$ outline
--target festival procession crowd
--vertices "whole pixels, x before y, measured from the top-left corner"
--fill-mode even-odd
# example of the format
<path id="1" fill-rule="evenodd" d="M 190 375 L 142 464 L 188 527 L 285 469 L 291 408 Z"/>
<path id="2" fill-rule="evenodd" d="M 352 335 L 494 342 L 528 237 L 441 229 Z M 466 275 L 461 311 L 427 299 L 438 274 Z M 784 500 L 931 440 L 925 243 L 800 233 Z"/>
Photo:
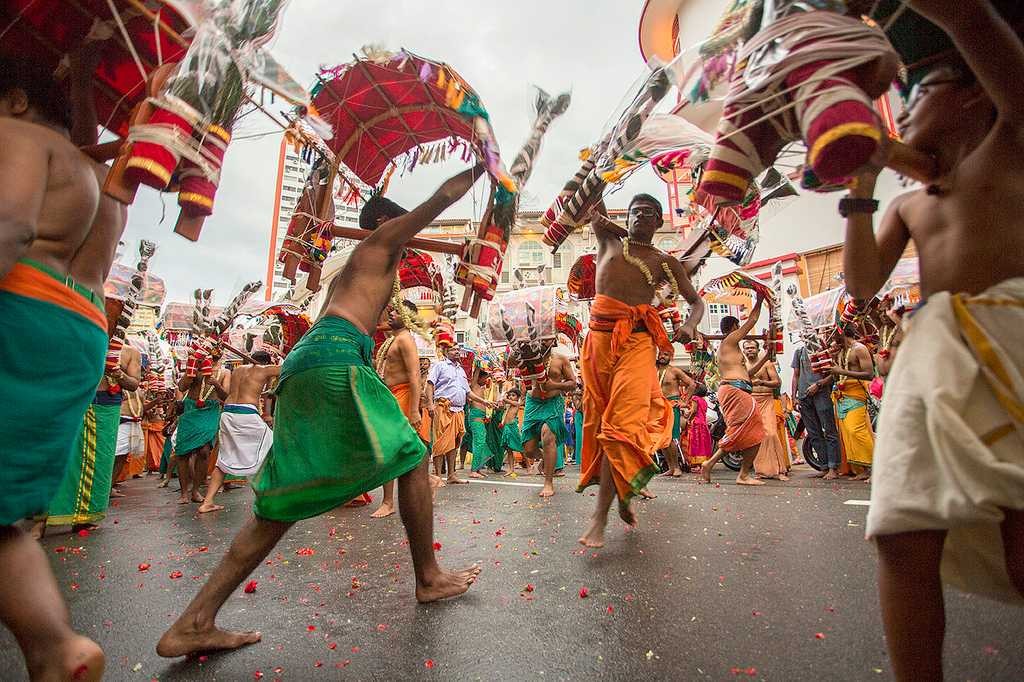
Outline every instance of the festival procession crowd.
<path id="1" fill-rule="evenodd" d="M 734 75 L 706 72 L 696 84 L 731 83 L 716 138 L 677 115 L 651 112 L 677 81 L 669 68 L 654 67 L 633 102 L 591 152 L 544 217 L 544 241 L 555 250 L 575 228 L 592 230 L 597 252 L 581 258 L 566 285 L 495 293 L 518 201 L 549 126 L 568 107 L 568 97 L 538 96 L 532 134 L 506 170 L 480 97 L 448 66 L 412 54 L 372 48 L 348 66 L 323 71 L 308 93 L 281 70 L 263 70 L 281 3 L 240 0 L 184 39 L 170 17 L 155 41 L 177 59 L 149 72 L 132 52 L 147 79 L 129 116 L 95 97 L 93 79 L 106 38 L 96 32 L 70 55 L 59 83 L 50 68 L 3 49 L 0 70 L 0 377 L 5 397 L 0 413 L 0 619 L 16 637 L 32 680 L 97 680 L 104 674 L 104 652 L 75 631 L 39 538 L 48 532 L 102 532 L 110 502 L 126 481 L 145 477 L 190 510 L 216 518 L 228 487 L 252 488 L 252 513 L 214 572 L 155 645 L 160 656 L 173 658 L 255 644 L 260 633 L 223 631 L 214 624 L 223 605 L 295 523 L 344 506 L 373 506 L 372 518 L 401 514 L 415 571 L 414 599 L 426 603 L 460 596 L 479 578 L 481 567 L 443 568 L 434 551 L 433 502 L 440 488 L 483 478 L 542 476 L 540 499 L 596 487 L 595 508 L 579 544 L 604 547 L 611 504 L 629 529 L 639 525 L 633 504 L 656 475 L 709 482 L 719 461 L 737 471 L 736 485 L 762 486 L 806 462 L 827 480 L 844 479 L 872 494 L 866 534 L 878 549 L 881 614 L 896 679 L 942 678 L 943 583 L 1017 605 L 1024 602 L 1024 235 L 1018 226 L 1024 206 L 1024 49 L 1019 2 L 734 2 L 713 50 L 740 50 Z M 258 83 L 294 106 L 285 135 L 315 161 L 280 255 L 287 276 L 305 273 L 306 299 L 254 306 L 259 283 L 248 285 L 221 311 L 211 314 L 209 292 L 196 291 L 190 333 L 174 340 L 159 332 L 129 333 L 156 246 L 144 240 L 124 295 L 103 296 L 133 196 L 140 184 L 179 194 L 178 234 L 194 241 L 211 209 L 233 118 Z M 771 197 L 762 175 L 791 141 L 807 145 L 804 187 L 843 192 L 835 220 L 845 224 L 844 289 L 824 325 L 812 323 L 799 296 L 789 291 L 799 344 L 790 364 L 792 385 L 780 379 L 782 280 L 766 283 L 739 271 L 694 286 L 711 255 L 745 266 L 756 243 L 756 213 Z M 384 196 L 399 153 L 351 141 L 373 133 L 372 112 L 351 90 L 389 110 L 400 78 L 412 83 L 423 117 L 400 163 L 458 154 L 472 163 L 409 211 Z M 624 227 L 610 218 L 601 193 L 647 162 L 694 174 L 689 201 L 711 213 L 695 241 L 670 255 L 651 244 L 666 218 L 660 201 L 647 193 L 629 199 Z M 459 265 L 444 278 L 429 254 L 451 245 L 416 236 L 486 177 L 491 196 L 478 233 L 458 247 Z M 919 253 L 919 300 L 910 303 L 883 290 L 910 240 Z M 742 292 L 752 303 L 743 318 L 725 316 L 711 332 L 698 332 L 710 292 Z M 455 342 L 452 277 L 465 293 L 461 308 L 487 320 L 488 338 L 473 348 Z M 922 184 L 885 205 L 875 200 L 875 181 L 886 166 Z M 907 106 L 891 131 L 873 104 L 896 81 Z M 246 315 L 277 320 L 256 343 L 239 347 L 236 321 Z M 357 241 L 341 270 L 319 285 L 324 262 L 339 236 Z M 332 226 L 335 198 L 358 203 L 360 230 Z M 429 316 L 406 293 L 424 285 L 438 295 Z M 342 164 L 377 190 L 365 196 L 338 174 Z M 560 308 L 569 300 L 587 307 L 586 326 Z M 98 145 L 98 123 L 124 139 Z M 673 364 L 680 347 L 689 355 L 685 368 Z M 142 14 L 147 30 L 165 20 Z M 444 135 L 422 132 L 443 121 Z"/>

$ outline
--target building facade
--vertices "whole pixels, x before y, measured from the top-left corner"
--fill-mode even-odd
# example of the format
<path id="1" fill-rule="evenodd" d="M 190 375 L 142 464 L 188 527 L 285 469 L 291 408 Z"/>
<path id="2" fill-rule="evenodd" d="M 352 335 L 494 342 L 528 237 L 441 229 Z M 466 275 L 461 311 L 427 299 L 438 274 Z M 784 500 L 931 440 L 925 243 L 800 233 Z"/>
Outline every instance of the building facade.
<path id="1" fill-rule="evenodd" d="M 268 247 L 268 261 L 264 292 L 265 300 L 272 300 L 288 291 L 294 285 L 283 277 L 283 264 L 277 259 L 287 233 L 288 226 L 311 170 L 311 164 L 306 161 L 282 140 L 279 156 L 278 181 L 278 196 L 276 197 Z M 359 208 L 355 205 L 348 205 L 336 197 L 335 202 L 335 220 L 337 224 L 346 227 L 358 227 Z M 342 168 L 339 172 L 345 173 L 346 183 L 356 186 L 364 197 L 368 197 L 371 189 Z M 336 192 L 343 182 L 339 178 L 336 182 Z M 342 190 L 342 194 L 348 194 L 347 190 Z"/>

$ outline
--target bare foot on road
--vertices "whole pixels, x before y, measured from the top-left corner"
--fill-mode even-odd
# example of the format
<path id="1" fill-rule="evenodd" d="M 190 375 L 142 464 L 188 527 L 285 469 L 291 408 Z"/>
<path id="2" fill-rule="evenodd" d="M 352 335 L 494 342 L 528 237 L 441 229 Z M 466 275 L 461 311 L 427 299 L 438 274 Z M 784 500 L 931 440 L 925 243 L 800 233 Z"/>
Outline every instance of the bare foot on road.
<path id="1" fill-rule="evenodd" d="M 371 518 L 384 518 L 393 515 L 395 512 L 394 505 L 387 503 L 382 503 L 378 509 L 371 514 Z"/>
<path id="2" fill-rule="evenodd" d="M 187 625 L 179 619 L 159 640 L 156 649 L 158 655 L 165 658 L 174 658 L 204 652 L 236 649 L 260 641 L 262 635 L 258 632 L 232 632 L 221 630 L 212 625 L 202 628 L 192 624 Z"/>
<path id="3" fill-rule="evenodd" d="M 205 513 L 222 510 L 224 509 L 224 505 L 208 504 L 204 502 L 198 509 L 198 513 Z"/>
<path id="4" fill-rule="evenodd" d="M 589 548 L 599 548 L 604 546 L 604 535 L 606 523 L 606 519 L 593 519 L 590 526 L 584 535 L 579 538 L 578 542 L 582 545 Z"/>
<path id="5" fill-rule="evenodd" d="M 552 483 L 546 481 L 543 486 L 542 490 L 540 491 L 539 496 L 543 498 L 554 497 L 555 491 Z"/>
<path id="6" fill-rule="evenodd" d="M 418 583 L 416 589 L 416 598 L 419 603 L 426 603 L 455 597 L 467 592 L 479 575 L 481 570 L 479 566 L 475 565 L 467 569 L 456 572 L 452 572 L 440 570 L 434 578 L 424 580 L 422 584 Z"/>
<path id="7" fill-rule="evenodd" d="M 739 477 L 736 480 L 737 485 L 741 485 L 760 486 L 765 485 L 765 481 L 750 477 L 747 478 Z"/>

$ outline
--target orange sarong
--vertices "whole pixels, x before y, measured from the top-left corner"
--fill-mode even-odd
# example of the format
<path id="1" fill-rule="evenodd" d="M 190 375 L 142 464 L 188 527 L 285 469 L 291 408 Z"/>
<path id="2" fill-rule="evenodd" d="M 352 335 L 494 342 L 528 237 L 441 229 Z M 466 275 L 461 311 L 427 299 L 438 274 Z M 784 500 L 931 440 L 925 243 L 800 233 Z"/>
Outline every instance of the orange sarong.
<path id="1" fill-rule="evenodd" d="M 765 434 L 753 463 L 754 469 L 756 473 L 769 478 L 776 478 L 787 473 L 790 467 L 786 453 L 785 447 L 778 437 L 777 418 L 775 407 L 775 400 L 770 392 L 766 394 L 758 393 L 753 395 Z"/>
<path id="2" fill-rule="evenodd" d="M 440 456 L 457 449 L 459 442 L 459 438 L 465 434 L 464 412 L 451 410 L 451 403 L 446 399 L 440 399 L 435 402 L 437 406 L 432 425 L 433 429 L 432 450 L 432 456 Z"/>
<path id="3" fill-rule="evenodd" d="M 396 399 L 403 414 L 408 414 L 408 409 L 411 398 L 411 383 L 403 383 L 388 387 Z M 429 442 L 429 422 L 428 420 L 425 433 L 423 421 L 429 419 L 429 414 L 423 409 L 421 416 L 421 422 L 416 428 L 417 432 L 421 438 Z"/>
<path id="4" fill-rule="evenodd" d="M 584 417 L 581 453 L 581 474 L 577 492 L 599 482 L 604 457 L 608 458 L 618 499 L 623 506 L 644 488 L 658 470 L 652 459 L 653 452 L 671 442 L 673 414 L 671 406 L 662 394 L 655 364 L 656 348 L 668 350 L 672 348 L 656 311 L 649 305 L 629 306 L 606 295 L 597 295 L 591 311 L 591 333 L 587 335 L 581 356 L 581 371 L 584 382 L 583 411 Z"/>
<path id="5" fill-rule="evenodd" d="M 739 452 L 760 444 L 766 435 L 760 414 L 753 396 L 749 393 L 723 381 L 717 391 L 719 406 L 726 424 L 726 433 L 717 446 L 725 452 Z"/>
<path id="6" fill-rule="evenodd" d="M 145 458 L 147 471 L 158 471 L 160 467 L 160 462 L 165 442 L 165 437 L 162 432 L 165 425 L 165 421 L 154 421 L 150 422 L 143 422 L 142 426 L 145 440 Z"/>

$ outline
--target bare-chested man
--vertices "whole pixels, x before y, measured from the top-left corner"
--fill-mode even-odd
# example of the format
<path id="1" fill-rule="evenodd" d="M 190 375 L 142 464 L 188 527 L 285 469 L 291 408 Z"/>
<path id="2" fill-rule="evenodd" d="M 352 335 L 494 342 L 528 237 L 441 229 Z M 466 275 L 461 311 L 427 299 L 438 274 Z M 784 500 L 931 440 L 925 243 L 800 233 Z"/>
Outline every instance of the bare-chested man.
<path id="1" fill-rule="evenodd" d="M 259 632 L 230 633 L 216 628 L 215 617 L 226 599 L 263 560 L 295 521 L 319 515 L 398 476 L 399 510 L 407 533 L 415 572 L 417 601 L 428 602 L 460 595 L 469 589 L 481 570 L 475 566 L 453 573 L 439 567 L 433 550 L 433 513 L 423 443 L 392 395 L 372 367 L 372 333 L 391 294 L 398 264 L 406 242 L 465 194 L 482 171 L 479 166 L 452 177 L 428 200 L 409 213 L 381 196 L 372 197 L 362 209 L 360 224 L 377 230 L 358 245 L 341 273 L 323 316 L 292 349 L 282 366 L 275 411 L 275 447 L 252 484 L 256 497 L 253 518 L 239 532 L 226 555 L 202 590 L 157 644 L 157 654 L 170 658 L 200 651 L 236 648 L 260 640 Z"/>
<path id="2" fill-rule="evenodd" d="M 491 378 L 486 372 L 479 368 L 475 368 L 470 386 L 470 390 L 467 395 L 466 414 L 468 425 L 467 433 L 463 437 L 464 444 L 468 444 L 472 452 L 470 478 L 482 479 L 487 477 L 481 472 L 487 464 L 492 464 L 496 455 L 487 441 L 487 410 L 493 408 L 494 404 L 485 398 L 485 393 L 491 385 Z"/>
<path id="3" fill-rule="evenodd" d="M 231 386 L 231 372 L 220 365 L 223 353 L 219 345 L 213 345 L 209 355 L 212 362 L 212 370 L 208 375 L 200 371 L 194 374 L 187 372 L 179 380 L 178 389 L 184 393 L 183 408 L 178 420 L 174 451 L 178 465 L 177 469 L 181 488 L 178 504 L 203 503 L 205 498 L 198 491 L 207 478 L 208 460 L 219 433 L 223 400 L 227 401 Z M 196 358 L 196 364 L 201 366 L 205 351 L 193 353 Z"/>
<path id="4" fill-rule="evenodd" d="M 262 412 L 273 412 L 270 405 L 261 406 L 266 390 L 280 374 L 280 366 L 275 364 L 267 351 L 257 351 L 251 357 L 257 363 L 238 367 L 230 373 L 230 388 L 220 417 L 217 462 L 211 475 L 204 500 L 198 509 L 199 513 L 223 510 L 223 506 L 214 503 L 214 499 L 227 475 L 242 477 L 254 475 L 260 468 L 273 443 L 273 433 Z"/>
<path id="5" fill-rule="evenodd" d="M 674 352 L 653 302 L 657 286 L 668 281 L 691 306 L 690 317 L 676 330 L 675 341 L 686 341 L 693 337 L 704 312 L 704 304 L 697 294 L 682 263 L 653 247 L 650 242 L 664 221 L 660 201 L 642 193 L 632 198 L 628 210 L 628 234 L 607 218 L 602 204 L 591 221 L 598 241 L 596 284 L 597 296 L 591 311 L 590 331 L 585 340 L 580 365 L 584 383 L 584 420 L 579 491 L 600 481 L 595 511 L 589 528 L 579 541 L 587 547 L 603 547 L 608 510 L 613 498 L 618 497 L 620 518 L 634 528 L 638 520 L 630 505 L 631 498 L 640 493 L 657 470 L 651 455 L 670 435 L 673 412 L 662 396 L 655 367 L 656 350 Z"/>
<path id="6" fill-rule="evenodd" d="M 943 29 L 952 40 L 909 69 L 907 112 L 899 118 L 903 143 L 935 157 L 938 170 L 932 184 L 894 199 L 874 232 L 872 210 L 877 167 L 861 175 L 841 209 L 847 216 L 844 268 L 848 290 L 856 299 L 868 299 L 880 290 L 911 239 L 918 251 L 922 305 L 914 312 L 887 381 L 873 463 L 871 504 L 865 530 L 878 546 L 880 597 L 886 636 L 896 680 L 940 680 L 945 619 L 941 576 L 960 575 L 959 588 L 1019 603 L 1024 594 L 1024 445 L 1020 423 L 1020 377 L 1024 371 L 1024 102 L 1024 4 L 1011 0 L 908 0 L 907 4 Z"/>
<path id="7" fill-rule="evenodd" d="M 385 307 L 382 319 L 388 330 L 389 338 L 382 344 L 375 363 L 378 374 L 395 397 L 403 413 L 413 428 L 418 431 L 422 420 L 421 401 L 420 362 L 417 348 L 411 333 L 407 327 L 406 319 L 412 320 L 419 314 L 415 304 L 403 298 L 401 304 L 404 310 L 396 310 L 393 303 Z M 371 514 L 371 518 L 383 518 L 395 514 L 394 490 L 396 481 L 392 479 L 383 485 L 383 499 L 380 507 Z"/>
<path id="8" fill-rule="evenodd" d="M 555 471 L 564 467 L 564 447 L 569 438 L 565 424 L 565 395 L 576 389 L 577 381 L 571 362 L 567 356 L 551 350 L 547 366 L 547 379 L 538 383 L 526 394 L 524 417 L 521 432 L 525 458 L 536 459 L 542 457 L 543 463 L 544 484 L 539 494 L 543 498 L 555 495 L 554 482 Z M 538 442 L 543 451 L 538 453 Z"/>
<path id="9" fill-rule="evenodd" d="M 105 663 L 100 647 L 70 630 L 69 616 L 42 548 L 16 525 L 21 519 L 46 513 L 72 457 L 74 443 L 104 367 L 107 338 L 101 283 L 76 282 L 73 265 L 92 228 L 99 204 L 99 187 L 90 163 L 69 139 L 70 120 L 66 99 L 48 71 L 21 60 L 1 58 L 0 67 L 0 187 L 5 188 L 0 202 L 0 314 L 6 322 L 0 336 L 0 381 L 17 400 L 7 401 L 0 424 L 0 466 L 4 473 L 6 490 L 0 505 L 0 619 L 16 635 L 32 679 L 100 679 Z"/>
<path id="10" fill-rule="evenodd" d="M 742 485 L 764 485 L 763 481 L 758 480 L 752 475 L 752 464 L 764 437 L 764 428 L 752 392 L 751 373 L 757 373 L 768 359 L 768 353 L 748 368 L 739 345 L 756 324 L 764 301 L 763 295 L 758 293 L 755 304 L 746 321 L 741 325 L 738 319 L 732 316 L 727 316 L 721 320 L 720 329 L 725 338 L 721 341 L 717 354 L 717 361 L 721 379 L 717 394 L 720 412 L 726 424 L 726 434 L 719 442 L 717 452 L 702 465 L 702 474 L 705 481 L 710 483 L 711 470 L 725 452 L 739 453 L 742 458 L 741 467 L 736 482 Z"/>
<path id="11" fill-rule="evenodd" d="M 875 441 L 874 433 L 867 407 L 869 396 L 869 382 L 874 378 L 874 366 L 871 354 L 865 345 L 856 340 L 857 332 L 852 324 L 839 331 L 839 351 L 831 372 L 835 380 L 833 394 L 837 418 L 837 428 L 843 451 L 855 474 L 854 480 L 870 481 Z"/>
<path id="12" fill-rule="evenodd" d="M 753 397 L 759 413 L 765 434 L 753 462 L 754 470 L 759 478 L 768 478 L 789 481 L 788 474 L 790 466 L 785 447 L 778 434 L 777 417 L 775 406 L 775 391 L 781 387 L 781 380 L 773 362 L 764 362 L 759 364 L 761 357 L 757 340 L 747 339 L 740 344 L 750 374 Z M 761 367 L 755 371 L 756 366 Z"/>
<path id="13" fill-rule="evenodd" d="M 681 477 L 683 473 L 681 466 L 681 438 L 684 428 L 682 406 L 688 406 L 696 384 L 682 369 L 671 365 L 672 354 L 659 350 L 657 364 L 660 388 L 666 399 L 671 403 L 673 411 L 672 441 L 668 447 L 663 449 L 662 453 L 668 463 L 668 469 L 663 475 L 667 477 Z"/>
<path id="14" fill-rule="evenodd" d="M 116 488 L 130 457 L 144 451 L 144 441 L 141 424 L 146 399 L 140 389 L 142 374 L 142 356 L 138 349 L 126 343 L 121 349 L 120 374 L 117 380 L 121 395 L 120 416 L 117 433 L 109 495 L 112 499 L 125 496 Z M 105 390 L 106 376 L 100 386 L 99 390 Z"/>

